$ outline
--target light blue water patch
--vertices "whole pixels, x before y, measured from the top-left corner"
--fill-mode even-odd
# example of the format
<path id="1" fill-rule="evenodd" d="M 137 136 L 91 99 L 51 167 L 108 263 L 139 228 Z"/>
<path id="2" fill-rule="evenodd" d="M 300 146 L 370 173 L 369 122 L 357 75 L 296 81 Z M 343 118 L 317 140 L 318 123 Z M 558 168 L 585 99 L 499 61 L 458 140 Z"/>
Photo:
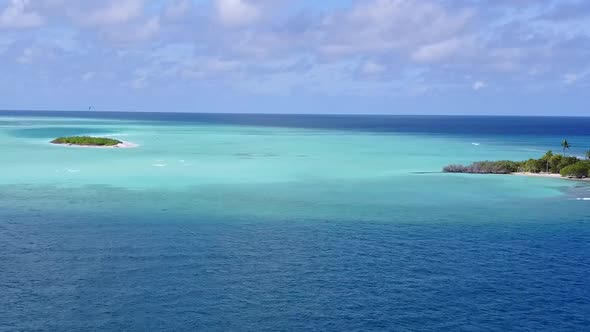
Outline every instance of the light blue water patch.
<path id="1" fill-rule="evenodd" d="M 479 160 L 494 159 L 524 159 L 535 156 L 538 152 L 522 150 L 518 145 L 508 145 L 497 137 L 479 146 L 473 146 L 470 138 L 462 138 L 449 135 L 430 135 L 369 133 L 334 130 L 190 124 L 175 126 L 160 123 L 156 126 L 112 122 L 108 125 L 96 125 L 91 121 L 84 126 L 79 119 L 73 126 L 24 128 L 20 130 L 8 129 L 4 132 L 3 149 L 8 172 L 0 176 L 0 183 L 34 183 L 72 186 L 98 184 L 134 188 L 170 188 L 206 184 L 313 182 L 325 180 L 372 180 L 390 176 L 407 175 L 413 172 L 437 172 L 449 163 L 468 163 Z M 53 146 L 47 142 L 57 136 L 83 133 L 107 136 L 139 144 L 137 149 L 96 149 Z"/>
<path id="2" fill-rule="evenodd" d="M 343 131 L 335 129 L 259 127 L 194 123 L 178 126 L 162 122 L 155 126 L 113 121 L 101 124 L 94 121 L 77 120 L 69 126 L 60 123 L 54 126 L 43 125 L 43 119 L 34 119 L 37 128 L 5 129 L 3 133 L 4 171 L 0 176 L 0 185 L 24 185 L 28 188 L 51 188 L 52 195 L 61 196 L 57 188 L 77 188 L 76 192 L 97 186 L 123 190 L 117 201 L 125 202 L 131 199 L 124 192 L 165 192 L 170 199 L 158 198 L 155 206 L 185 214 L 214 215 L 220 217 L 260 216 L 266 218 L 333 218 L 337 220 L 363 219 L 388 221 L 399 213 L 415 216 L 435 207 L 439 214 L 463 207 L 512 206 L 522 204 L 542 204 L 547 200 L 566 201 L 572 198 L 566 193 L 575 186 L 575 182 L 558 180 L 496 175 L 490 176 L 442 174 L 441 169 L 447 164 L 496 159 L 524 159 L 538 156 L 538 152 L 520 147 L 531 142 L 542 142 L 544 138 L 491 137 L 478 139 L 479 145 L 474 145 L 473 138 L 438 134 L 411 134 Z M 136 149 L 102 149 L 55 146 L 47 142 L 54 137 L 83 132 L 100 134 L 140 144 Z M 109 188 L 96 194 L 102 197 L 109 197 Z M 143 211 L 147 208 L 140 204 L 131 208 Z M 89 205 L 83 208 L 91 209 L 95 201 L 89 199 Z M 179 206 L 174 202 L 185 202 Z"/>
<path id="3" fill-rule="evenodd" d="M 101 128 L 81 127 L 41 127 L 39 128 L 34 128 L 16 129 L 10 132 L 10 134 L 16 137 L 21 138 L 41 138 L 50 140 L 59 137 L 67 136 L 71 136 L 98 135 L 112 134 L 112 131 Z"/>

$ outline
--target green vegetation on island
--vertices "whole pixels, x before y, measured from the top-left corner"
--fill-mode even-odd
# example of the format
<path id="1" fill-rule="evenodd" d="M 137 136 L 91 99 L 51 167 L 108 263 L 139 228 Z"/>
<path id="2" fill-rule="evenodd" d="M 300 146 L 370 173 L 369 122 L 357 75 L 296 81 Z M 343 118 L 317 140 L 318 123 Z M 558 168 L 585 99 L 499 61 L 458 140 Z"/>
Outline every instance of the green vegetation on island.
<path id="1" fill-rule="evenodd" d="M 450 173 L 496 174 L 507 174 L 520 172 L 552 174 L 559 174 L 564 177 L 585 178 L 589 176 L 590 172 L 590 151 L 586 152 L 586 160 L 582 160 L 574 156 L 566 156 L 565 151 L 570 148 L 569 142 L 565 139 L 561 145 L 565 154 L 555 154 L 550 150 L 542 157 L 538 159 L 531 159 L 524 161 L 512 161 L 508 160 L 494 161 L 480 161 L 467 166 L 461 165 L 451 165 L 444 167 L 443 172 Z"/>
<path id="2" fill-rule="evenodd" d="M 82 136 L 73 136 L 71 137 L 62 137 L 54 139 L 51 143 L 56 144 L 72 145 L 85 146 L 115 146 L 124 142 L 115 139 L 98 137 Z"/>

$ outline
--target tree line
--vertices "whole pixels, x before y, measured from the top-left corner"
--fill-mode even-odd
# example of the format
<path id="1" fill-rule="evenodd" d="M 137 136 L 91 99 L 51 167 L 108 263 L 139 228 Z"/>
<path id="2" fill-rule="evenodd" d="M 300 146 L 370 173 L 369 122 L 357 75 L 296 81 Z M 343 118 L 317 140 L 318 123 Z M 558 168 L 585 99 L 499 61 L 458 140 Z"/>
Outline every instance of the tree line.
<path id="1" fill-rule="evenodd" d="M 443 168 L 443 172 L 454 173 L 496 174 L 506 174 L 518 172 L 545 173 L 559 174 L 565 177 L 585 178 L 589 176 L 590 170 L 590 150 L 586 152 L 585 158 L 587 159 L 583 160 L 575 156 L 567 156 L 566 152 L 571 146 L 567 139 L 564 139 L 561 144 L 563 150 L 563 154 L 554 154 L 550 149 L 545 155 L 538 159 L 531 159 L 523 161 L 512 161 L 508 160 L 494 161 L 479 161 L 467 166 L 461 165 L 449 165 Z"/>

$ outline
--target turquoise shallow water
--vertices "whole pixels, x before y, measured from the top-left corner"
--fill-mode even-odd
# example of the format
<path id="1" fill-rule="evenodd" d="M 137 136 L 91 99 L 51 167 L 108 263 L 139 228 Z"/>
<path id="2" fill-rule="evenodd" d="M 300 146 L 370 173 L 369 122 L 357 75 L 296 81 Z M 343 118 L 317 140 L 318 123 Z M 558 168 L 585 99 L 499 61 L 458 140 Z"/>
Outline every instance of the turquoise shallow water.
<path id="1" fill-rule="evenodd" d="M 121 330 L 169 329 L 270 330 L 282 329 L 363 330 L 401 329 L 536 330 L 577 329 L 586 325 L 590 307 L 589 288 L 584 276 L 590 273 L 590 211 L 590 202 L 576 199 L 590 196 L 589 185 L 571 181 L 510 176 L 449 175 L 438 172 L 447 164 L 483 160 L 536 158 L 548 149 L 558 150 L 565 130 L 574 146 L 571 154 L 582 154 L 589 144 L 589 120 L 537 119 L 546 130 L 529 129 L 521 118 L 368 118 L 234 116 L 218 117 L 176 115 L 128 115 L 124 116 L 73 114 L 51 116 L 3 114 L 0 118 L 0 144 L 2 168 L 0 179 L 1 292 L 11 309 L 0 314 L 0 325 L 10 330 L 57 330 L 80 329 Z M 53 146 L 47 142 L 58 136 L 78 134 L 109 136 L 139 144 L 134 149 L 100 149 Z"/>

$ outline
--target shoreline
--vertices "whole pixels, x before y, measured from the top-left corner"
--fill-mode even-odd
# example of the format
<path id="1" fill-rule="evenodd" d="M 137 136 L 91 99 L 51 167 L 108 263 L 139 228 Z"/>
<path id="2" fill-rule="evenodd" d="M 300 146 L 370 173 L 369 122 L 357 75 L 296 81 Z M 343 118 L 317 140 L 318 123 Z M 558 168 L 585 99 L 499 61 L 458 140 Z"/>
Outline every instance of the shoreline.
<path id="1" fill-rule="evenodd" d="M 107 146 L 87 145 L 65 144 L 55 143 L 50 143 L 50 144 L 58 146 L 70 147 L 81 148 L 95 148 L 102 149 L 119 148 L 123 149 L 130 148 L 134 148 L 139 147 L 139 145 L 134 143 L 125 141 L 121 141 L 119 144 L 111 146 Z"/>
<path id="2" fill-rule="evenodd" d="M 573 181 L 590 182 L 590 178 L 584 178 L 564 177 L 559 174 L 551 173 L 541 173 L 521 172 L 513 172 L 508 175 L 519 176 L 536 177 L 545 178 L 560 179 Z"/>

